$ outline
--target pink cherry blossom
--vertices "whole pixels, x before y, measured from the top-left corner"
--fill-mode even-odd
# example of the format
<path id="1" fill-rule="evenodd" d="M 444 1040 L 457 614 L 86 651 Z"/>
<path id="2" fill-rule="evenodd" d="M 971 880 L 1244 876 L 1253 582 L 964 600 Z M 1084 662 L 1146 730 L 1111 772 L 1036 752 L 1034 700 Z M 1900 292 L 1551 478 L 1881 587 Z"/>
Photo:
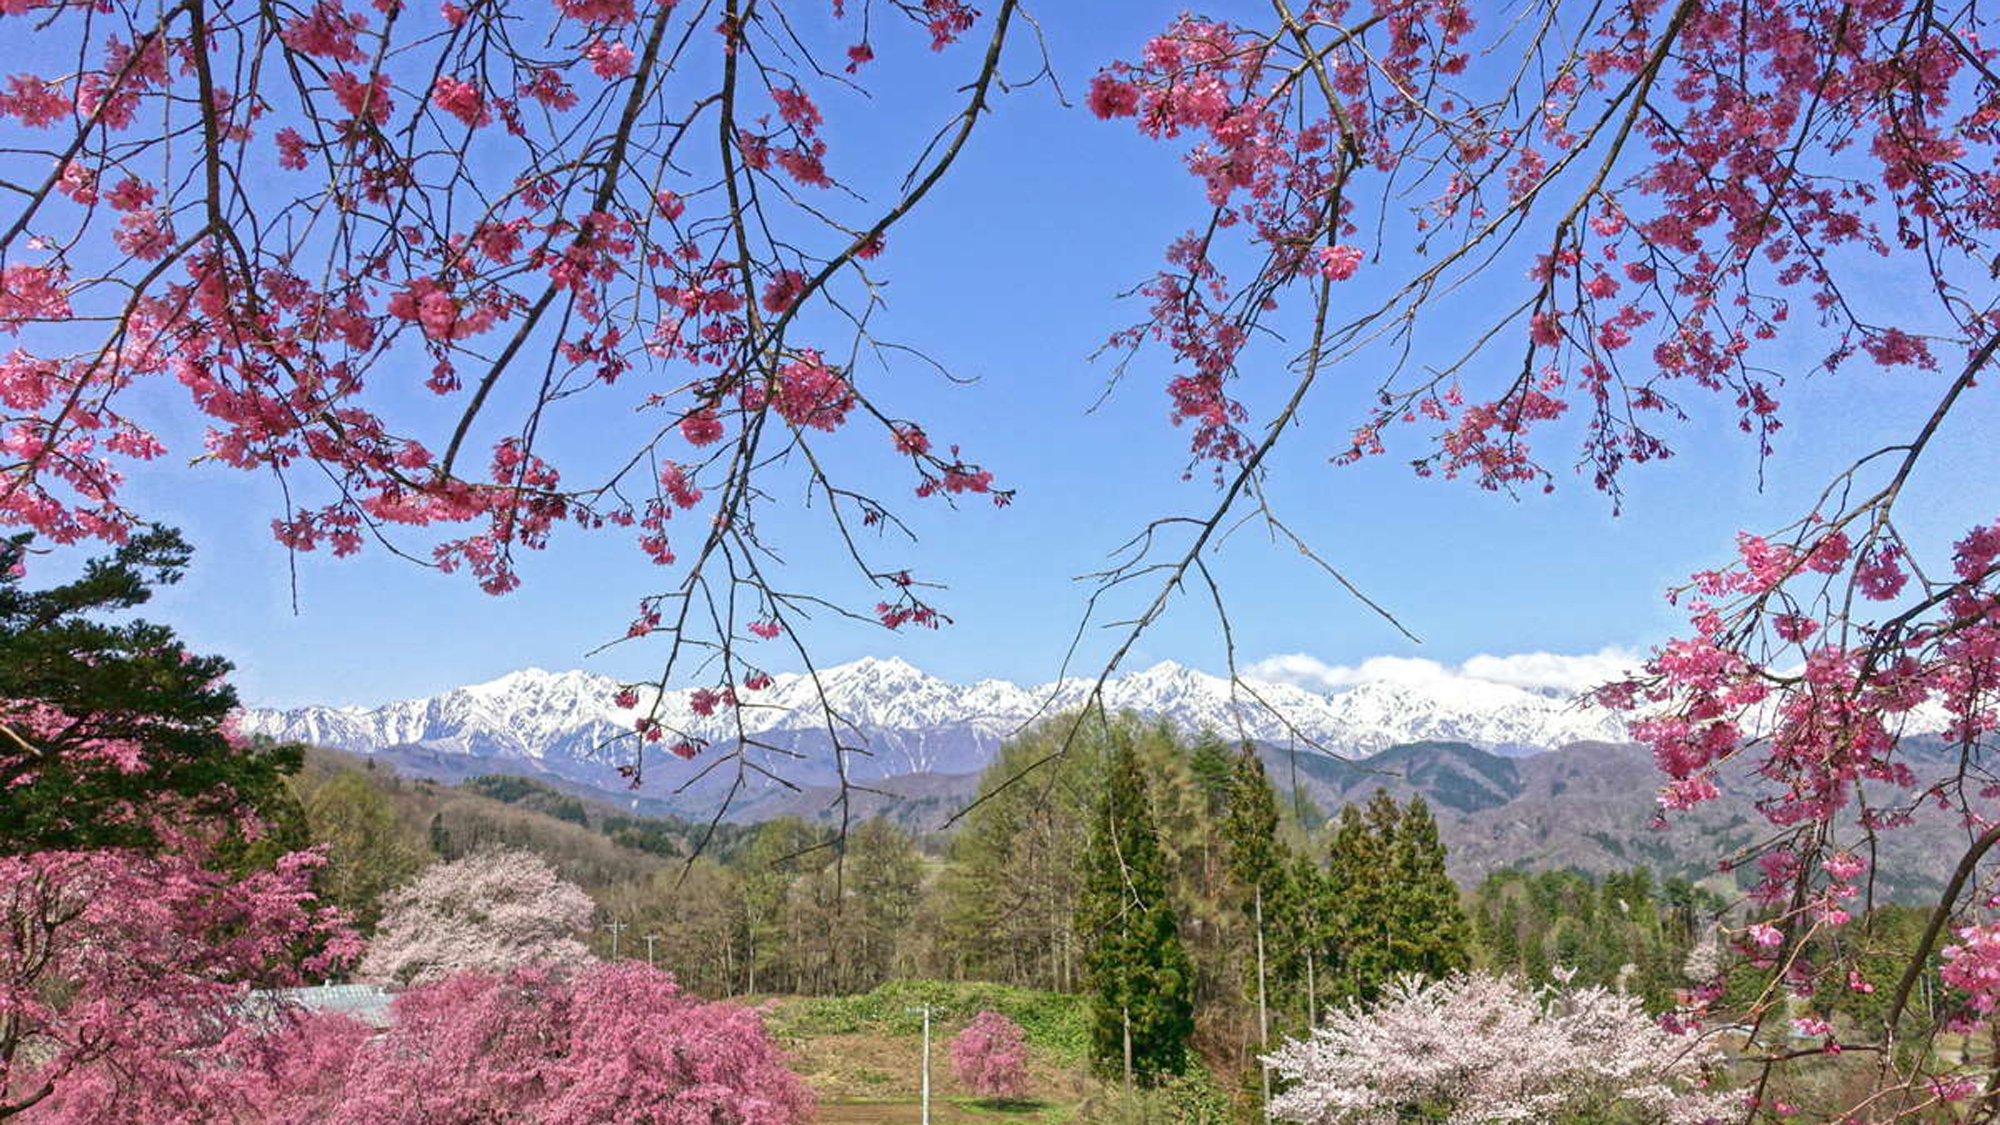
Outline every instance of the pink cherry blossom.
<path id="1" fill-rule="evenodd" d="M 175 852 L 152 857 L 123 851 L 44 852 L 0 858 L 0 1011 L 6 1011 L 8 1034 L 0 1038 L 0 1115 L 32 1125 L 94 1125 L 127 1121 L 123 1111 L 156 1087 L 197 1083 L 224 1057 L 250 983 L 296 984 L 299 972 L 329 973 L 353 958 L 360 944 L 338 913 L 317 907 L 310 882 L 323 857 L 309 852 L 286 856 L 272 869 L 236 879 L 203 865 L 209 848 L 198 838 L 180 837 Z M 300 961 L 299 950 L 318 949 Z"/>
<path id="2" fill-rule="evenodd" d="M 635 57 L 630 47 L 622 41 L 594 41 L 585 51 L 585 55 L 591 62 L 594 73 L 607 80 L 615 80 L 631 73 Z"/>
<path id="3" fill-rule="evenodd" d="M 1320 249 L 1318 253 L 1321 275 L 1330 280 L 1345 281 L 1352 277 L 1365 256 L 1359 248 L 1343 245 Z"/>
<path id="4" fill-rule="evenodd" d="M 441 75 L 434 84 L 431 93 L 432 104 L 456 117 L 468 127 L 477 127 L 487 124 L 491 119 L 490 111 L 478 88 L 472 84 L 447 75 Z"/>
<path id="5" fill-rule="evenodd" d="M 996 1012 L 982 1011 L 950 1041 L 949 1050 L 954 1074 L 960 1082 L 980 1096 L 991 1098 L 1019 1098 L 1027 1091 L 1027 1051 L 1023 1032 L 1018 1024 Z"/>

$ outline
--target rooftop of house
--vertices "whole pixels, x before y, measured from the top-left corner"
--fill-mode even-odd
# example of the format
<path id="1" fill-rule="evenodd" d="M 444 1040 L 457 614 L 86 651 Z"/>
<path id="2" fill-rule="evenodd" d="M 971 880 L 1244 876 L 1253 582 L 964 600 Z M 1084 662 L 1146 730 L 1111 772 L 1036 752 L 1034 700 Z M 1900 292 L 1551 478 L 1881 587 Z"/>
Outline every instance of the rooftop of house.
<path id="1" fill-rule="evenodd" d="M 311 1012 L 334 1012 L 348 1015 L 377 1028 L 388 1027 L 392 1020 L 390 1009 L 393 994 L 376 985 L 362 984 L 329 984 L 318 986 L 252 991 L 245 1004 L 254 1012 L 274 1013 L 283 1008 L 296 1008 Z"/>

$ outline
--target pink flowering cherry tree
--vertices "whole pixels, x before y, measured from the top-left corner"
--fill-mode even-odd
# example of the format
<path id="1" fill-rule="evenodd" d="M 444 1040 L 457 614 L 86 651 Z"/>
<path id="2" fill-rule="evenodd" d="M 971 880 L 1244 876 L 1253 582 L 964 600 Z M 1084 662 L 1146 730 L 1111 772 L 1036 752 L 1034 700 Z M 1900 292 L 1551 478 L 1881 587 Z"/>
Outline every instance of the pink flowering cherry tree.
<path id="1" fill-rule="evenodd" d="M 322 1120 L 331 1125 L 365 1125 L 417 1115 L 429 1125 L 481 1125 L 496 1121 L 531 1121 L 541 1125 L 600 1125 L 604 1122 L 736 1122 L 745 1125 L 801 1125 L 812 1117 L 814 1100 L 768 1034 L 757 1011 L 738 1005 L 697 1000 L 681 992 L 669 975 L 632 960 L 563 975 L 541 965 L 498 975 L 471 970 L 413 989 L 395 1000 L 393 1026 L 385 1035 L 360 1043 L 342 1070 L 349 1077 L 338 1103 Z"/>
<path id="2" fill-rule="evenodd" d="M 1498 1121 L 1625 1121 L 1678 1125 L 1703 1125 L 1738 1113 L 1743 1098 L 1711 1087 L 1708 1081 L 1723 1059 L 1719 1045 L 1692 1032 L 1668 1030 L 1645 1012 L 1638 998 L 1599 987 L 1526 989 L 1520 982 L 1480 972 L 1437 980 L 1401 978 L 1374 1004 L 1333 1011 L 1306 1039 L 1290 1041 L 1266 1058 L 1285 1086 L 1269 1103 L 1272 1118 L 1304 1125 L 1363 1125 L 1400 1120 L 1405 1107 L 1423 1106 L 1426 1119 L 1453 1125 L 1481 1125 Z"/>
<path id="3" fill-rule="evenodd" d="M 954 1075 L 961 1083 L 981 1097 L 1015 1099 L 1027 1093 L 1027 1050 L 1023 1030 L 1014 1021 L 997 1012 L 982 1011 L 950 1041 L 949 1050 Z"/>
<path id="4" fill-rule="evenodd" d="M 198 841 L 182 838 L 172 853 L 154 856 L 124 850 L 46 851 L 0 858 L 0 1119 L 43 1125 L 103 1125 L 137 1119 L 126 1114 L 156 1092 L 198 1082 L 227 1055 L 243 1025 L 242 1002 L 250 987 L 292 985 L 333 972 L 357 956 L 360 942 L 337 912 L 317 906 L 310 882 L 317 856 L 295 852 L 269 869 L 238 878 L 210 869 Z"/>
<path id="5" fill-rule="evenodd" d="M 362 979 L 397 984 L 428 983 L 465 970 L 497 973 L 528 964 L 574 969 L 595 960 L 577 936 L 589 926 L 595 907 L 585 891 L 561 878 L 549 862 L 530 852 L 486 849 L 452 862 L 433 864 L 387 897 L 377 933 L 356 971 Z"/>
<path id="6" fill-rule="evenodd" d="M 259 1009 L 258 1017 L 230 1021 L 207 1049 L 175 1057 L 171 1064 L 120 1072 L 103 1067 L 89 1074 L 89 1080 L 27 1112 L 19 1119 L 33 1125 L 319 1125 L 332 1119 L 354 1084 L 364 1078 L 351 1068 L 374 1029 L 346 1015 L 292 1011 L 275 1020 L 269 1009 Z"/>
<path id="7" fill-rule="evenodd" d="M 893 628 L 945 621 L 901 536 L 878 545 L 862 531 L 901 530 L 886 491 L 849 477 L 833 435 L 865 431 L 903 467 L 910 502 L 1007 501 L 996 477 L 878 392 L 902 353 L 871 326 L 893 233 L 955 163 L 987 110 L 1006 47 L 1023 36 L 1016 0 L 841 4 L 809 21 L 745 0 L 706 5 L 590 0 L 479 4 L 338 0 L 271 6 L 212 0 L 161 8 L 136 0 L 99 6 L 28 0 L 0 5 L 0 18 L 59 60 L 5 74 L 0 111 L 11 133 L 8 182 L 18 184 L 0 218 L 0 526 L 23 525 L 58 543 L 125 536 L 145 516 L 127 506 L 126 475 L 170 453 L 285 480 L 285 505 L 266 514 L 272 535 L 292 551 L 387 549 L 503 593 L 519 584 L 524 558 L 564 528 L 616 530 L 663 571 L 662 588 L 630 613 L 629 637 L 665 640 L 660 684 L 696 668 L 732 706 L 767 680 L 757 642 L 790 632 L 822 599 L 774 580 L 757 521 L 783 471 L 825 508 L 828 535 L 876 593 L 850 611 Z M 878 50 L 945 56 L 935 90 L 953 104 L 900 137 L 914 172 L 879 146 L 842 144 L 857 127 L 879 135 L 886 119 L 850 94 L 867 89 Z M 634 715 L 634 743 L 705 749 L 649 709 Z M 159 426 L 136 403 L 169 391 L 192 426 Z M 198 433 L 190 448 L 168 449 L 169 432 Z"/>
<path id="8" fill-rule="evenodd" d="M 735 1122 L 744 1125 L 803 1125 L 812 1118 L 813 1100 L 751 1009 L 686 997 L 668 975 L 631 961 L 564 974 L 540 965 L 497 974 L 468 970 L 402 993 L 394 1000 L 392 1024 L 379 1032 L 346 1015 L 294 1013 L 233 1028 L 221 1047 L 163 1081 L 105 1096 L 67 1099 L 55 1112 L 27 1117 L 36 1125 L 374 1125 L 387 1121 L 455 1125 L 532 1122 L 536 1125 L 603 1125 L 607 1122 Z"/>

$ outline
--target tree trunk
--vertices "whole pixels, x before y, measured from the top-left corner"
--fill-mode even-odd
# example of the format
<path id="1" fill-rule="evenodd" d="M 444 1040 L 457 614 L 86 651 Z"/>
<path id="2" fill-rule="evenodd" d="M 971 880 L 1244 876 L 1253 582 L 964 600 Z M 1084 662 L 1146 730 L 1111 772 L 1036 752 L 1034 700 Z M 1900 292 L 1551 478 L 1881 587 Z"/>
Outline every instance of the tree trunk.
<path id="1" fill-rule="evenodd" d="M 1123 1054 L 1125 1087 L 1128 1095 L 1132 1092 L 1134 1079 L 1133 1068 L 1133 1051 L 1129 1005 L 1121 1008 L 1123 1031 Z"/>
<path id="2" fill-rule="evenodd" d="M 1262 1110 L 1268 1121 L 1270 1095 L 1270 1081 L 1269 1068 L 1261 1056 L 1269 1053 L 1268 1034 L 1268 1014 L 1266 996 L 1266 975 L 1261 886 L 1254 891 L 1253 912 L 1256 934 L 1258 1023 L 1260 1055 L 1259 1063 L 1262 1092 Z"/>
<path id="3" fill-rule="evenodd" d="M 1048 974 L 1048 987 L 1059 993 L 1068 990 L 1064 968 L 1070 946 L 1070 928 L 1062 922 L 1062 899 L 1056 898 L 1056 879 L 1051 874 L 1048 883 Z"/>
<path id="4" fill-rule="evenodd" d="M 1306 953 L 1306 961 L 1308 1016 L 1308 1031 L 1317 1026 L 1316 974 L 1314 952 L 1309 944 Z"/>

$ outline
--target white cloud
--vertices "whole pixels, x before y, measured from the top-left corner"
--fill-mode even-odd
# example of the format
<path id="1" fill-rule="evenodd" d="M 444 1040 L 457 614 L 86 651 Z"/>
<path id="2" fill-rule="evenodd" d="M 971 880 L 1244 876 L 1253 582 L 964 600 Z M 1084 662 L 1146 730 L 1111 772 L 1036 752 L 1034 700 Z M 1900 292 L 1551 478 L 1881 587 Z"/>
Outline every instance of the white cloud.
<path id="1" fill-rule="evenodd" d="M 1425 684 L 1458 679 L 1466 679 L 1527 689 L 1585 690 L 1636 670 L 1643 657 L 1628 649 L 1610 646 L 1593 653 L 1575 655 L 1538 652 L 1505 655 L 1479 654 L 1454 667 L 1430 659 L 1386 656 L 1370 658 L 1356 665 L 1332 665 L 1304 653 L 1274 655 L 1249 665 L 1244 671 L 1247 677 L 1323 691 L 1369 683 Z"/>
<path id="2" fill-rule="evenodd" d="M 1461 664 L 1461 673 L 1472 678 L 1527 688 L 1557 688 L 1574 691 L 1585 690 L 1636 672 L 1644 659 L 1639 653 L 1621 647 L 1609 646 L 1591 654 L 1571 655 L 1536 652 L 1506 656 L 1478 655 Z"/>
<path id="3" fill-rule="evenodd" d="M 1385 656 L 1371 658 L 1356 666 L 1330 665 L 1308 654 L 1296 653 L 1270 657 L 1248 666 L 1243 673 L 1249 678 L 1321 689 L 1347 687 L 1369 682 L 1425 683 L 1451 678 L 1452 672 L 1438 662 L 1429 659 Z"/>

